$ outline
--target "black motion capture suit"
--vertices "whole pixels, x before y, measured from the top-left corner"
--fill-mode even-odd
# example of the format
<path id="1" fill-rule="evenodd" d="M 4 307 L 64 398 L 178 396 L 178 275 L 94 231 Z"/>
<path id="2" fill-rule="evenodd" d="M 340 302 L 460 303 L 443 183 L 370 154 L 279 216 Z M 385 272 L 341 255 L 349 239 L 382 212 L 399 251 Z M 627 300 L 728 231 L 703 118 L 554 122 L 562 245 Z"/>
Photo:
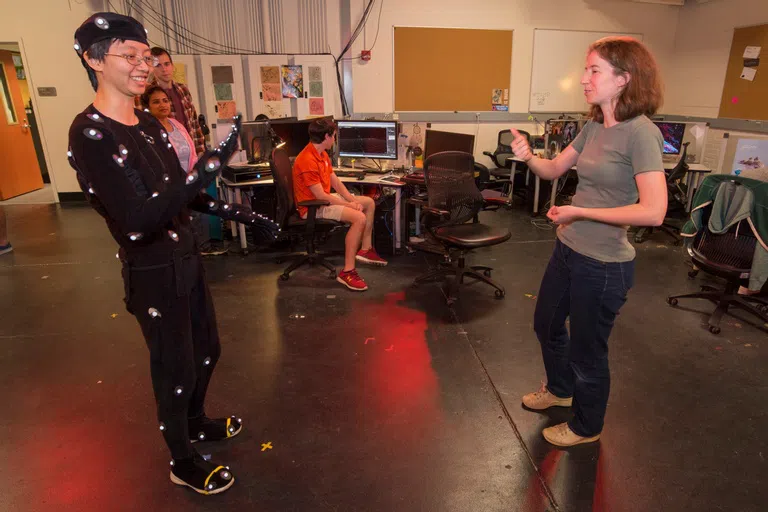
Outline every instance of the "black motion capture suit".
<path id="1" fill-rule="evenodd" d="M 206 431 L 210 437 L 225 438 L 240 432 L 241 420 L 231 417 L 217 426 L 205 416 L 204 403 L 207 387 L 221 352 L 213 305 L 196 243 L 191 229 L 189 209 L 247 223 L 253 227 L 256 239 L 273 240 L 278 226 L 241 205 L 230 205 L 214 199 L 203 192 L 236 148 L 237 117 L 231 135 L 218 149 L 205 152 L 189 174 L 184 173 L 163 126 L 150 114 L 137 110 L 138 125 L 128 126 L 106 117 L 91 104 L 73 120 L 69 134 L 69 162 L 76 172 L 78 181 L 92 207 L 104 218 L 113 237 L 120 246 L 118 256 L 122 262 L 127 310 L 137 318 L 149 349 L 151 374 L 160 429 L 175 461 L 198 456 L 190 441 L 206 440 Z M 131 18 L 111 13 L 98 13 L 87 20 L 76 33 L 75 48 L 80 56 L 95 42 L 106 37 L 147 42 L 143 27 Z"/>

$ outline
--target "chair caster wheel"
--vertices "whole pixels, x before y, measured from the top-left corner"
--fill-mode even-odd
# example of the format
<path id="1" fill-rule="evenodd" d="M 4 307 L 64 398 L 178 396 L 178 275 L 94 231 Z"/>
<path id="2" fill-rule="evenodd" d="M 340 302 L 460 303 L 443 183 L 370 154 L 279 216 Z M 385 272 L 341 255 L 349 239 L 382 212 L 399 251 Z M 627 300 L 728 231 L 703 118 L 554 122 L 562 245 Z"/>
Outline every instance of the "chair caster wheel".
<path id="1" fill-rule="evenodd" d="M 290 276 L 287 274 L 282 274 L 281 273 L 280 278 L 282 281 L 286 281 L 288 280 Z"/>
<path id="2" fill-rule="evenodd" d="M 285 261 L 285 259 L 283 258 L 277 258 L 274 260 L 276 264 L 283 264 Z"/>
<path id="3" fill-rule="evenodd" d="M 768 314 L 768 305 L 759 305 L 758 308 L 759 311 L 764 314 Z"/>
<path id="4" fill-rule="evenodd" d="M 446 301 L 448 307 L 452 307 L 456 302 L 456 298 L 448 298 Z"/>
<path id="5" fill-rule="evenodd" d="M 709 331 L 713 334 L 718 335 L 716 334 L 720 334 L 721 330 L 721 328 L 717 326 L 714 326 L 710 325 L 709 327 Z"/>
<path id="6" fill-rule="evenodd" d="M 699 271 L 697 270 L 692 270 L 688 272 L 688 277 L 691 279 L 693 279 L 698 275 Z"/>
<path id="7" fill-rule="evenodd" d="M 667 298 L 667 303 L 672 306 L 677 306 L 678 302 L 678 299 L 674 298 Z"/>
<path id="8" fill-rule="evenodd" d="M 495 297 L 498 299 L 503 299 L 505 296 L 505 292 L 500 290 L 496 290 L 495 293 Z"/>
<path id="9" fill-rule="evenodd" d="M 645 240 L 645 239 L 640 237 L 636 237 L 635 236 L 634 241 L 636 244 L 640 244 L 646 241 Z"/>
<path id="10" fill-rule="evenodd" d="M 330 271 L 328 277 L 330 279 L 336 279 L 337 276 L 335 271 Z"/>
<path id="11" fill-rule="evenodd" d="M 484 276 L 490 278 L 491 276 L 491 270 L 485 270 L 483 273 Z"/>

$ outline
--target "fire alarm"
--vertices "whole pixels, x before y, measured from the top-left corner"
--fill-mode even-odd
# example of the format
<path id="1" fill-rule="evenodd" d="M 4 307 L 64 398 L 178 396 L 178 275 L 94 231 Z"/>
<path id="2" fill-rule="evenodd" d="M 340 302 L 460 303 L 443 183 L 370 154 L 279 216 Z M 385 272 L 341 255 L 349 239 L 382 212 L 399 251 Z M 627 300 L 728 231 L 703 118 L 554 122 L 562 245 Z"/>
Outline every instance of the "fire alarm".
<path id="1" fill-rule="evenodd" d="M 371 59 L 371 51 L 369 50 L 362 50 L 361 53 L 361 60 L 366 61 L 370 61 Z"/>

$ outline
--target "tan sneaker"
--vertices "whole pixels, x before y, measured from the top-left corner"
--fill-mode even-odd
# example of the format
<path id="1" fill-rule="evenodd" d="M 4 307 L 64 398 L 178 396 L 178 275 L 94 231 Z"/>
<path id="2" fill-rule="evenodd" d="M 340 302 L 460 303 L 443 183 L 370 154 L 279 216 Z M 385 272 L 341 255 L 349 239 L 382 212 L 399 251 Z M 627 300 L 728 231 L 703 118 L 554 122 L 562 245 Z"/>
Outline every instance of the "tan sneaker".
<path id="1" fill-rule="evenodd" d="M 535 410 L 543 410 L 553 406 L 564 407 L 570 407 L 572 404 L 572 397 L 566 398 L 559 398 L 548 391 L 546 384 L 542 383 L 541 388 L 536 392 L 527 394 L 523 396 L 522 401 L 527 408 Z"/>
<path id="2" fill-rule="evenodd" d="M 594 442 L 600 439 L 600 435 L 599 434 L 593 437 L 583 437 L 576 434 L 570 429 L 567 423 L 562 423 L 551 427 L 545 428 L 542 433 L 544 438 L 551 444 L 562 447 L 568 447 L 580 444 Z"/>

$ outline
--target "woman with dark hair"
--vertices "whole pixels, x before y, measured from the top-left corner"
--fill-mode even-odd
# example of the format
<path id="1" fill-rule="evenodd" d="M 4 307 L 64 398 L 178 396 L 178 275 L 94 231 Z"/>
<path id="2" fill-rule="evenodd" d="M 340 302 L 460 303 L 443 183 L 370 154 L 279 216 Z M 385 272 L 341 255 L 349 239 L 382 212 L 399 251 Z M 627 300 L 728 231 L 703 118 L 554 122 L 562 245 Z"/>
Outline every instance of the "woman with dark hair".
<path id="1" fill-rule="evenodd" d="M 149 86 L 141 96 L 141 100 L 142 106 L 150 112 L 162 125 L 168 134 L 168 138 L 179 159 L 182 169 L 186 172 L 193 168 L 198 159 L 195 150 L 194 142 L 185 127 L 178 121 L 171 117 L 171 101 L 166 91 L 159 85 Z"/>
<path id="2" fill-rule="evenodd" d="M 654 57 L 642 43 L 630 37 L 609 37 L 597 41 L 590 46 L 582 79 L 586 100 L 591 106 L 590 121 L 568 147 L 552 160 L 544 160 L 533 155 L 526 139 L 515 130 L 512 148 L 516 156 L 526 161 L 530 169 L 543 179 L 556 180 L 577 163 L 579 182 L 571 206 L 551 206 L 547 216 L 558 225 L 556 246 L 541 283 L 534 319 L 534 329 L 541 345 L 547 381 L 539 391 L 525 395 L 522 400 L 527 409 L 540 410 L 555 406 L 572 407 L 574 415 L 570 421 L 543 430 L 546 441 L 559 446 L 569 446 L 598 440 L 603 427 L 610 386 L 608 359 L 608 339 L 616 317 L 634 281 L 634 249 L 627 239 L 627 226 L 659 226 L 662 222 L 668 205 L 662 158 L 663 139 L 659 130 L 649 119 L 661 106 L 663 94 L 660 76 Z M 566 326 L 566 318 L 570 318 L 570 333 Z"/>

